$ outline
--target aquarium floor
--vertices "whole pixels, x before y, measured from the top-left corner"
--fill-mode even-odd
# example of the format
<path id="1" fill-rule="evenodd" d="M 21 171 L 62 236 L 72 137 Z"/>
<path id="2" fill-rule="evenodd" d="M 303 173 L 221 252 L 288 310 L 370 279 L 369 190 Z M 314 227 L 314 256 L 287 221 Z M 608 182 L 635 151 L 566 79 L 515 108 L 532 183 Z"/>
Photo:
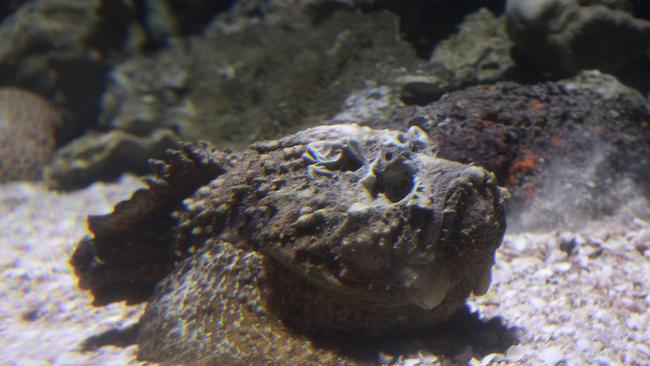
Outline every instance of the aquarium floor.
<path id="1" fill-rule="evenodd" d="M 469 333 L 450 337 L 438 334 L 396 352 L 389 347 L 377 357 L 387 363 L 406 365 L 466 364 L 475 365 L 501 364 L 650 365 L 650 224 L 623 209 L 617 216 L 589 224 L 580 230 L 509 234 L 497 253 L 491 290 L 484 296 L 469 298 L 467 312 L 478 314 L 477 325 L 466 325 L 453 332 Z M 127 197 L 139 184 L 135 178 L 127 177 L 114 184 L 96 184 L 84 190 L 71 193 L 54 193 L 37 183 L 0 184 L 0 365 L 139 365 L 135 358 L 136 347 L 121 344 L 142 312 L 142 306 L 126 306 L 120 303 L 101 308 L 91 307 L 89 294 L 76 290 L 76 282 L 67 261 L 75 243 L 86 234 L 85 215 L 107 213 L 117 201 Z M 456 339 L 469 339 L 464 345 Z"/>

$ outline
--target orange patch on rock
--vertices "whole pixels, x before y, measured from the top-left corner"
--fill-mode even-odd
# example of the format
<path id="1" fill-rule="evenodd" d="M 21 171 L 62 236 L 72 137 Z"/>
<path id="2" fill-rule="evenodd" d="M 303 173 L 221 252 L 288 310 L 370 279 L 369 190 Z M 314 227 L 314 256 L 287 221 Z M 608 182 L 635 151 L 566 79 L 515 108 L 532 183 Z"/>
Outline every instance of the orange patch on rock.
<path id="1" fill-rule="evenodd" d="M 551 136 L 550 142 L 553 146 L 558 147 L 563 147 L 565 143 L 565 140 L 562 138 L 558 136 L 553 136 L 552 138 Z"/>
<path id="2" fill-rule="evenodd" d="M 536 169 L 537 165 L 537 159 L 534 154 L 529 153 L 514 162 L 510 168 L 510 173 L 508 179 L 509 184 L 515 184 L 518 180 L 521 175 L 528 175 Z"/>
<path id="3" fill-rule="evenodd" d="M 530 107 L 534 109 L 540 109 L 543 107 L 543 103 L 539 100 L 538 99 L 534 99 L 530 101 Z"/>

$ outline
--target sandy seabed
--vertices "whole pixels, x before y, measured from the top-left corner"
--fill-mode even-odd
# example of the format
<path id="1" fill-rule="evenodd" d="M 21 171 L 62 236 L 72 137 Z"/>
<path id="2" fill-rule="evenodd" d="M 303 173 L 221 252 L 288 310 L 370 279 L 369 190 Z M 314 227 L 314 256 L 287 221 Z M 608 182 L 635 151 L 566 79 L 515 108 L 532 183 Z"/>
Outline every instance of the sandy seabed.
<path id="1" fill-rule="evenodd" d="M 413 351 L 402 354 L 381 353 L 378 358 L 389 363 L 413 366 L 442 364 L 499 365 L 519 364 L 545 365 L 650 365 L 650 223 L 624 210 L 615 217 L 594 222 L 579 230 L 508 234 L 496 257 L 492 286 L 486 296 L 469 298 L 467 307 L 489 323 L 497 323 L 515 339 L 496 352 L 477 352 L 471 342 L 447 356 L 414 345 Z M 52 192 L 39 183 L 0 184 L 0 365 L 141 365 L 135 359 L 136 346 L 108 345 L 99 348 L 88 347 L 89 341 L 112 330 L 125 329 L 136 323 L 143 310 L 142 306 L 125 306 L 120 303 L 101 308 L 91 307 L 89 294 L 78 290 L 68 260 L 76 242 L 87 234 L 85 220 L 87 215 L 108 213 L 115 203 L 129 196 L 140 184 L 136 178 L 126 177 L 113 184 L 98 183 L 84 190 L 71 193 Z M 488 331 L 484 341 L 489 343 L 492 336 Z"/>
<path id="2" fill-rule="evenodd" d="M 140 184 L 136 178 L 126 177 L 116 184 L 96 184 L 84 190 L 72 193 L 60 193 L 52 192 L 42 185 L 30 183 L 13 183 L 0 186 L 0 280 L 0 365 L 125 365 L 134 364 L 135 346 L 124 348 L 108 346 L 87 352 L 82 352 L 84 342 L 91 337 L 113 329 L 120 329 L 136 322 L 142 312 L 143 306 L 126 307 L 122 304 L 115 304 L 102 308 L 92 308 L 90 295 L 76 289 L 76 281 L 68 261 L 76 242 L 86 234 L 86 215 L 110 212 L 115 203 L 128 197 Z"/>

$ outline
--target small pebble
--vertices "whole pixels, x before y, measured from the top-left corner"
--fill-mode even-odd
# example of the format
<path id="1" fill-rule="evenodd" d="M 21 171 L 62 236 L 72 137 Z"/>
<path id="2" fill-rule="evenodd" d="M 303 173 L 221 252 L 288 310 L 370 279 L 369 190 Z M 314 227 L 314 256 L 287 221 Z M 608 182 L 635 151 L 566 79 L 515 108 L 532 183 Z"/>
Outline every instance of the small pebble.
<path id="1" fill-rule="evenodd" d="M 535 308 L 541 310 L 542 310 L 548 306 L 547 302 L 541 298 L 537 297 L 531 297 L 529 300 L 530 304 Z"/>
<path id="2" fill-rule="evenodd" d="M 562 273 L 567 272 L 571 269 L 571 263 L 567 262 L 562 262 L 558 263 L 553 266 L 553 270 L 558 273 Z"/>
<path id="3" fill-rule="evenodd" d="M 575 238 L 571 238 L 570 240 L 564 240 L 560 243 L 559 247 L 561 251 L 565 252 L 568 256 L 573 255 L 577 244 Z"/>
<path id="4" fill-rule="evenodd" d="M 380 352 L 378 356 L 378 360 L 380 365 L 392 364 L 395 360 L 395 357 L 389 354 L 384 352 Z"/>
<path id="5" fill-rule="evenodd" d="M 421 363 L 420 359 L 416 358 L 407 358 L 409 359 L 405 359 L 402 364 L 404 366 L 417 366 L 421 365 Z"/>
<path id="6" fill-rule="evenodd" d="M 507 353 L 507 357 L 508 361 L 517 362 L 518 362 L 524 358 L 529 352 L 528 351 L 525 347 L 518 345 L 516 345 L 512 347 L 511 346 Z"/>
<path id="7" fill-rule="evenodd" d="M 491 353 L 482 358 L 481 363 L 480 361 L 480 366 L 487 366 L 494 362 L 501 362 L 505 361 L 505 357 L 503 354 L 499 353 Z"/>
<path id="8" fill-rule="evenodd" d="M 643 354 L 648 357 L 650 357 L 650 346 L 645 344 L 638 343 L 636 346 L 637 350 Z"/>
<path id="9" fill-rule="evenodd" d="M 645 329 L 647 321 L 647 316 L 638 314 L 632 316 L 626 320 L 626 326 L 632 330 L 640 330 Z"/>
<path id="10" fill-rule="evenodd" d="M 418 357 L 423 365 L 432 365 L 436 362 L 438 361 L 438 357 L 435 355 L 425 350 L 420 350 L 422 351 L 418 351 Z"/>
<path id="11" fill-rule="evenodd" d="M 550 347 L 543 350 L 536 356 L 543 364 L 548 365 L 554 365 L 559 362 L 564 358 L 564 354 L 560 348 L 553 346 L 555 347 Z"/>

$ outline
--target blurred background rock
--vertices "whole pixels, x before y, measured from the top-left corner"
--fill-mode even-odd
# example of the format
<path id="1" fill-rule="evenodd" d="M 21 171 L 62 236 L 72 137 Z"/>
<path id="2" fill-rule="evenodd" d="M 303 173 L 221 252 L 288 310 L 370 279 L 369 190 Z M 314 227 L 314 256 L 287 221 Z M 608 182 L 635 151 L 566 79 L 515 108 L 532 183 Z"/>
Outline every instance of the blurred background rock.
<path id="1" fill-rule="evenodd" d="M 61 114 L 61 120 L 54 132 L 56 149 L 44 175 L 51 188 L 74 189 L 98 180 L 114 179 L 124 172 L 147 173 L 147 159 L 158 156 L 178 140 L 208 140 L 221 147 L 242 148 L 254 140 L 274 138 L 321 123 L 354 122 L 376 125 L 391 124 L 402 108 L 425 106 L 449 92 L 480 84 L 511 81 L 527 84 L 570 78 L 583 70 L 596 69 L 608 73 L 645 95 L 650 88 L 649 50 L 650 6 L 641 0 L 505 0 L 444 2 L 436 0 L 397 1 L 393 0 L 236 0 L 218 1 L 196 0 L 13 0 L 0 4 L 0 85 L 19 87 L 45 97 Z"/>

